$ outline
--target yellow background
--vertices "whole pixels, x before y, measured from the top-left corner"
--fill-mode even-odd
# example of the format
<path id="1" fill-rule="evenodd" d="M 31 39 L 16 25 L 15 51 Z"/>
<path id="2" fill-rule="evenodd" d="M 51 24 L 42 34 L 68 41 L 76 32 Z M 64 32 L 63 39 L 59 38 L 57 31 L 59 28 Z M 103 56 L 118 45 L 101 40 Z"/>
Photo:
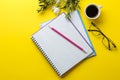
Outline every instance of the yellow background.
<path id="1" fill-rule="evenodd" d="M 90 33 L 89 34 L 97 54 L 97 56 L 88 59 L 78 65 L 62 78 L 59 77 L 46 60 L 38 49 L 34 44 L 30 38 L 33 33 L 39 30 L 39 24 L 43 22 L 51 19 L 55 17 L 54 13 L 50 10 L 48 10 L 43 14 L 38 14 L 36 10 L 39 8 L 38 5 L 38 0 L 0 0 L 0 80 L 120 80 L 120 9 L 119 11 L 120 5 L 120 1 L 118 0 L 81 0 L 80 4 L 81 8 L 80 12 L 83 20 L 87 29 L 90 23 L 90 21 L 85 17 L 84 13 L 84 9 L 87 4 L 91 3 L 95 3 L 99 5 L 102 5 L 103 7 L 101 10 L 101 15 L 98 20 L 96 20 L 103 32 L 115 42 L 117 46 L 117 49 L 113 51 L 109 51 L 105 48 L 101 42 L 101 39 L 97 38 Z"/>

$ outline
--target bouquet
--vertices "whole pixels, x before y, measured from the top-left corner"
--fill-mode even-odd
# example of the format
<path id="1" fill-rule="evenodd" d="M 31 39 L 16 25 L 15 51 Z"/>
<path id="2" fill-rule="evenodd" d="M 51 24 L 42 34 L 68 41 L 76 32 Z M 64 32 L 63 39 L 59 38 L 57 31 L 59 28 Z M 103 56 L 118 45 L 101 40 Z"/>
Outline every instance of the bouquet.
<path id="1" fill-rule="evenodd" d="M 67 14 L 66 17 L 69 18 L 70 18 L 70 13 L 75 10 L 79 10 L 80 9 L 79 2 L 81 1 L 77 0 L 39 0 L 39 4 L 40 8 L 36 11 L 41 12 L 45 10 L 49 7 L 51 7 L 51 8 L 55 14 L 57 14 L 61 13 L 61 10 L 65 10 L 66 14 Z"/>

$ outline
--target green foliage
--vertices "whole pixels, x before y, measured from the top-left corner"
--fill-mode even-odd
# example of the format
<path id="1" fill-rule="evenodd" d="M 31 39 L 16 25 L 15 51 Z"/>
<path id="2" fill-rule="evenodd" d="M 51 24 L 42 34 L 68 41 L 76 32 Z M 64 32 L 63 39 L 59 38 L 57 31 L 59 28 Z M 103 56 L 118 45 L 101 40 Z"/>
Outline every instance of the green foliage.
<path id="1" fill-rule="evenodd" d="M 79 2 L 79 0 L 39 0 L 39 4 L 40 8 L 39 8 L 38 12 L 41 12 L 45 10 L 49 7 L 55 6 L 61 10 L 62 10 L 62 9 L 66 11 L 68 19 L 70 16 L 70 12 L 72 12 L 72 11 L 80 9 Z"/>
<path id="2" fill-rule="evenodd" d="M 72 11 L 80 9 L 79 2 L 79 0 L 67 0 L 67 1 L 64 6 L 63 9 L 67 11 L 67 17 L 70 17 L 70 14 Z"/>

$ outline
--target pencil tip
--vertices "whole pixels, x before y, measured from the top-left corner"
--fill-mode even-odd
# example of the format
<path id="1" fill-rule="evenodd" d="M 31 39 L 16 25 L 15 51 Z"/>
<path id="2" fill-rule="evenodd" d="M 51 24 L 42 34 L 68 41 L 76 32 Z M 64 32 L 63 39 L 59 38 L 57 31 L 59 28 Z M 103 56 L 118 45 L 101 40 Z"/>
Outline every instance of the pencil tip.
<path id="1" fill-rule="evenodd" d="M 88 53 L 84 50 L 82 51 L 86 54 Z"/>

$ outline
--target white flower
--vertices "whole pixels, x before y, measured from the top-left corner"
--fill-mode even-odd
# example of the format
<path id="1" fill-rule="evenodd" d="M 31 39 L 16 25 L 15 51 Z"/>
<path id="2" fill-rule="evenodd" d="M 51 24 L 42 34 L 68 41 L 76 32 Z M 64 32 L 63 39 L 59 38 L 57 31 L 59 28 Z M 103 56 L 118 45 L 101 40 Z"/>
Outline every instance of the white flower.
<path id="1" fill-rule="evenodd" d="M 60 10 L 60 8 L 58 7 L 53 6 L 52 9 L 54 12 L 54 13 L 59 14 Z"/>

